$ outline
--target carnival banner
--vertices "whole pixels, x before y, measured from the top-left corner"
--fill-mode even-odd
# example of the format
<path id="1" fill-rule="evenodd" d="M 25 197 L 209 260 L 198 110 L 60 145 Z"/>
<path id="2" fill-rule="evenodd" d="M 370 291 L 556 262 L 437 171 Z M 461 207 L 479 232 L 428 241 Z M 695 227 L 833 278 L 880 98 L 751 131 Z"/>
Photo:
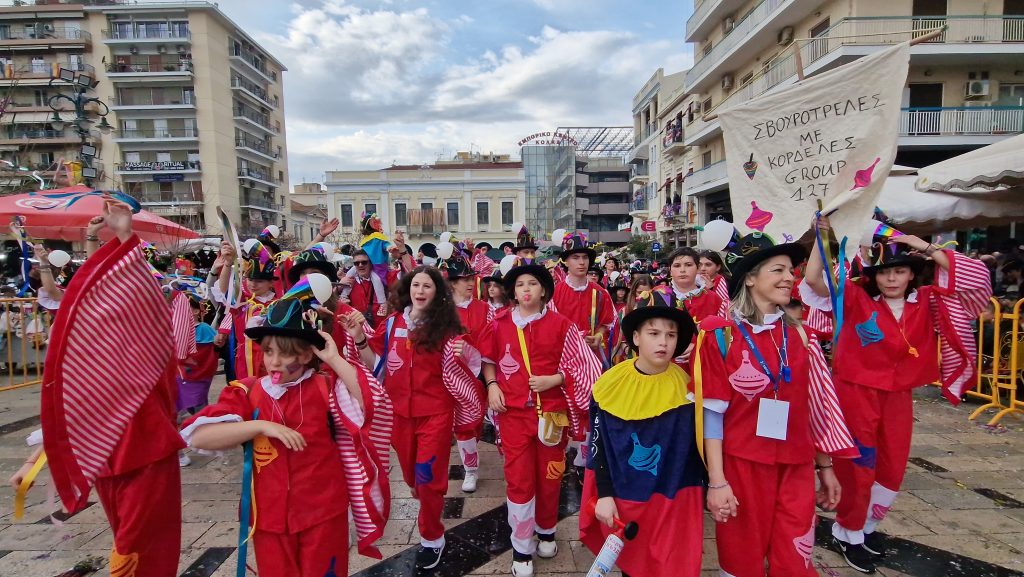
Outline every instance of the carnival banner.
<path id="1" fill-rule="evenodd" d="M 733 217 L 737 226 L 769 234 L 777 242 L 791 242 L 807 230 L 820 199 L 838 238 L 859 239 L 866 221 L 871 218 L 881 187 L 895 159 L 902 95 L 908 71 L 910 45 L 903 43 L 779 90 L 719 112 L 724 137 Z"/>

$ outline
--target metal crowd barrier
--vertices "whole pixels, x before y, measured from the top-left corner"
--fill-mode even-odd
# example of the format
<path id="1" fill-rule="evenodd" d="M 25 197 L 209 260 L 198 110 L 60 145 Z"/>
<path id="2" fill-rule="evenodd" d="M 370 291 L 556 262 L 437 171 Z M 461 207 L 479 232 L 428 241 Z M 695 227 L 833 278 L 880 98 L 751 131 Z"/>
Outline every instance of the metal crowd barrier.
<path id="1" fill-rule="evenodd" d="M 994 408 L 997 412 L 986 424 L 990 426 L 996 426 L 1002 418 L 1009 414 L 1024 415 L 1024 399 L 1020 398 L 1020 383 L 1024 382 L 1024 332 L 1021 328 L 1021 309 L 1024 304 L 1024 299 L 1018 300 L 1012 307 L 1009 312 L 1005 312 L 998 299 L 992 298 L 991 302 L 994 310 L 993 318 L 989 321 L 979 318 L 978 331 L 977 385 L 974 391 L 969 391 L 967 395 L 987 401 L 970 415 L 969 419 L 973 420 L 986 411 Z M 991 342 L 986 340 L 986 325 L 992 325 Z"/>
<path id="2" fill-rule="evenodd" d="M 38 306 L 36 298 L 0 298 L 0 392 L 33 385 L 41 383 L 52 315 L 44 309 Z"/>

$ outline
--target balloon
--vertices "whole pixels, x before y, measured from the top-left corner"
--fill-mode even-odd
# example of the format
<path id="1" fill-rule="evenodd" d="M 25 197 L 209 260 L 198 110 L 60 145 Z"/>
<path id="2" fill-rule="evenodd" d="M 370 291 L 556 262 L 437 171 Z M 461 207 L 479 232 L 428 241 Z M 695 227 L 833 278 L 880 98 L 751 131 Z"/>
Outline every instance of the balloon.
<path id="1" fill-rule="evenodd" d="M 439 243 L 436 248 L 439 259 L 447 259 L 451 257 L 453 253 L 455 248 L 453 244 L 444 240 L 443 242 Z"/>
<path id="2" fill-rule="evenodd" d="M 280 228 L 276 225 L 271 224 L 264 229 L 269 233 L 270 238 L 274 239 L 278 238 L 281 234 Z"/>
<path id="3" fill-rule="evenodd" d="M 251 252 L 257 243 L 259 243 L 258 239 L 248 239 L 243 243 L 242 247 L 242 251 L 244 255 L 252 254 Z"/>
<path id="4" fill-rule="evenodd" d="M 567 233 L 566 229 L 560 228 L 553 231 L 551 237 L 552 241 L 560 246 L 563 240 Z"/>
<path id="5" fill-rule="evenodd" d="M 727 221 L 719 219 L 720 220 L 712 220 L 703 226 L 703 231 L 701 235 L 701 244 L 705 249 L 715 251 L 722 251 L 727 247 L 735 231 L 734 225 Z"/>
<path id="6" fill-rule="evenodd" d="M 329 242 L 321 242 L 316 245 L 321 248 L 324 253 L 326 257 L 331 258 L 335 252 L 335 248 L 333 244 Z"/>
<path id="7" fill-rule="evenodd" d="M 510 270 L 516 266 L 518 259 L 517 255 L 507 255 L 500 260 L 499 269 L 502 275 L 507 275 Z"/>
<path id="8" fill-rule="evenodd" d="M 315 298 L 321 304 L 326 303 L 331 297 L 333 293 L 333 287 L 329 278 L 322 274 L 318 273 L 313 273 L 306 276 L 307 280 Z"/>
<path id="9" fill-rule="evenodd" d="M 439 236 L 439 242 L 442 243 L 449 243 L 452 236 L 452 233 L 448 231 L 444 231 L 446 232 L 442 232 Z M 444 258 L 448 258 L 446 257 L 441 257 Z"/>
<path id="10" fill-rule="evenodd" d="M 62 250 L 53 250 L 48 255 L 49 262 L 53 267 L 61 268 L 70 262 L 71 256 L 66 252 Z"/>
<path id="11" fill-rule="evenodd" d="M 525 225 L 521 222 L 515 222 L 511 225 L 510 229 L 512 233 L 517 235 L 521 231 L 524 226 Z"/>

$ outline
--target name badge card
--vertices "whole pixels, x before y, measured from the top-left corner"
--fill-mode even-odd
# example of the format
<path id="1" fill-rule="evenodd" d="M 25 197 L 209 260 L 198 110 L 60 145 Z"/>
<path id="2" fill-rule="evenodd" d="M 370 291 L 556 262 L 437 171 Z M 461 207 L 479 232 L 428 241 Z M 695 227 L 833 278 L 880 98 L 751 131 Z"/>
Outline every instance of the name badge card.
<path id="1" fill-rule="evenodd" d="M 768 398 L 760 398 L 756 432 L 756 436 L 786 441 L 788 425 L 789 402 Z"/>
<path id="2" fill-rule="evenodd" d="M 397 338 L 408 338 L 408 332 L 406 328 L 396 328 L 394 332 L 394 336 Z"/>

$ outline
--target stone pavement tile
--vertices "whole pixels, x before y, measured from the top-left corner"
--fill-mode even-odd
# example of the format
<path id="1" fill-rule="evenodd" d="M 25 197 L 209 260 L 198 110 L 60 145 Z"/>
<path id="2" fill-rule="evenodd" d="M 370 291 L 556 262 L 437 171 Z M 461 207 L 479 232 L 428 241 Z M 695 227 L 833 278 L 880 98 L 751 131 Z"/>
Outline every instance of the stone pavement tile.
<path id="1" fill-rule="evenodd" d="M 416 499 L 410 498 L 393 498 L 391 502 L 390 519 L 397 520 L 401 520 L 416 519 L 419 511 L 419 503 Z"/>
<path id="2" fill-rule="evenodd" d="M 25 551 L 73 550 L 80 549 L 107 528 L 107 524 L 83 524 L 75 525 L 67 524 L 60 526 L 45 524 L 33 525 L 13 525 L 0 532 L 0 550 Z"/>
<path id="3" fill-rule="evenodd" d="M 902 491 L 908 491 L 920 489 L 934 489 L 949 488 L 949 483 L 946 479 L 937 478 L 934 474 L 918 472 L 907 472 L 900 487 Z"/>
<path id="4" fill-rule="evenodd" d="M 935 476 L 941 479 L 957 480 L 973 488 L 987 488 L 999 490 L 1005 492 L 1005 489 L 1014 488 L 1024 489 L 1024 476 L 1019 471 L 1015 472 L 1001 471 L 994 471 L 992 472 L 982 472 L 936 473 Z"/>
<path id="5" fill-rule="evenodd" d="M 571 541 L 571 547 L 575 565 L 581 573 L 585 573 L 593 563 L 595 556 L 582 542 L 576 541 Z"/>
<path id="6" fill-rule="evenodd" d="M 349 574 L 355 573 L 380 562 L 379 560 L 359 555 L 356 546 L 349 549 Z M 391 557 L 400 554 L 411 546 L 410 545 L 381 545 L 377 547 L 385 560 Z"/>
<path id="7" fill-rule="evenodd" d="M 504 498 L 506 494 L 506 488 L 504 482 L 500 480 L 490 479 L 479 479 L 477 489 L 472 495 L 475 497 L 500 497 Z M 461 491 L 462 480 L 449 480 L 447 496 L 451 497 L 453 496 L 466 497 L 468 494 Z"/>
<path id="8" fill-rule="evenodd" d="M 179 575 L 183 572 L 202 555 L 205 549 L 200 549 L 184 548 L 181 553 L 179 560 L 178 570 L 177 574 Z"/>
<path id="9" fill-rule="evenodd" d="M 479 497 L 475 495 L 467 498 L 466 497 L 463 508 L 463 518 L 472 518 L 480 515 L 497 507 L 503 506 L 506 502 L 505 497 Z"/>
<path id="10" fill-rule="evenodd" d="M 510 550 L 492 559 L 487 563 L 471 571 L 468 575 L 485 575 L 510 574 L 510 569 L 512 557 L 512 551 Z"/>
<path id="11" fill-rule="evenodd" d="M 956 454 L 965 454 L 977 457 L 1002 459 L 1007 457 L 1018 456 L 1021 454 L 1021 448 L 1017 447 L 1012 441 L 1004 436 L 996 443 L 977 443 L 972 440 L 972 442 L 957 446 Z"/>
<path id="12" fill-rule="evenodd" d="M 238 522 L 238 501 L 197 501 L 195 502 L 187 502 L 183 504 L 182 513 L 183 522 Z"/>
<path id="13" fill-rule="evenodd" d="M 224 561 L 210 577 L 235 577 L 238 563 L 238 552 L 236 550 Z M 249 545 L 246 559 L 248 566 L 256 568 L 256 564 L 253 547 Z"/>
<path id="14" fill-rule="evenodd" d="M 197 539 L 201 541 L 204 536 L 210 529 L 213 524 L 203 523 L 182 523 L 181 541 L 183 550 L 189 549 Z M 105 550 L 109 551 L 113 546 L 113 534 L 111 529 L 107 528 L 81 547 L 84 549 L 95 550 Z M 237 546 L 237 524 L 235 524 L 235 540 L 227 545 L 221 544 L 212 544 L 196 545 L 202 549 L 213 546 Z"/>
<path id="15" fill-rule="evenodd" d="M 241 492 L 241 483 L 230 483 L 223 482 L 219 483 L 191 483 L 182 485 L 182 502 L 215 501 L 230 501 L 236 503 L 239 501 Z"/>
<path id="16" fill-rule="evenodd" d="M 925 511 L 909 513 L 904 512 L 892 511 L 886 517 L 880 526 L 878 530 L 890 536 L 905 537 L 909 537 L 913 541 L 913 536 L 922 535 L 930 535 L 943 532 L 937 527 L 921 519 L 925 516 L 933 513 L 929 511 Z M 962 511 L 964 512 L 975 513 L 974 511 Z"/>
<path id="17" fill-rule="evenodd" d="M 965 489 L 952 488 L 951 489 L 917 490 L 910 493 L 940 509 L 992 509 L 997 507 L 995 502 L 972 491 Z"/>
<path id="18" fill-rule="evenodd" d="M 939 458 L 953 456 L 958 452 L 953 448 L 959 448 L 959 445 L 947 445 L 942 447 L 931 445 L 914 445 L 912 449 L 912 456 L 923 458 L 930 460 L 934 458 Z"/>
<path id="19" fill-rule="evenodd" d="M 913 494 L 913 492 L 902 492 L 897 498 L 893 507 L 893 511 L 910 511 L 933 510 L 939 508 L 923 500 Z"/>
<path id="20" fill-rule="evenodd" d="M 534 570 L 536 575 L 546 575 L 563 572 L 567 573 L 580 574 L 586 571 L 590 567 L 580 568 L 576 566 L 572 548 L 572 540 L 558 540 L 558 552 L 554 558 L 547 559 L 543 559 L 535 555 L 534 560 Z"/>
<path id="21" fill-rule="evenodd" d="M 949 437 L 940 434 L 930 433 L 918 433 L 916 425 L 915 428 L 912 439 L 912 450 L 916 451 L 919 445 L 930 445 L 939 446 L 952 444 L 956 444 L 955 440 Z"/>
<path id="22" fill-rule="evenodd" d="M 981 471 L 1000 471 L 1005 470 L 1005 466 L 1001 460 L 993 460 L 967 456 L 957 455 L 958 456 L 939 457 L 926 459 L 927 460 L 948 470 L 954 472 Z"/>
<path id="23" fill-rule="evenodd" d="M 718 553 L 715 540 L 711 538 L 706 538 L 703 540 L 702 551 L 702 570 L 716 570 L 719 568 Z"/>
<path id="24" fill-rule="evenodd" d="M 914 540 L 919 543 L 948 551 L 954 552 L 965 557 L 969 557 L 1020 571 L 1024 568 L 1022 561 L 1024 554 L 1021 550 L 998 541 L 976 536 L 954 535 L 917 536 Z"/>
<path id="25" fill-rule="evenodd" d="M 380 545 L 407 545 L 412 542 L 410 539 L 415 537 L 415 542 L 419 543 L 419 537 L 416 531 L 417 523 L 415 519 L 409 520 L 401 520 L 391 519 L 387 523 L 382 536 L 377 542 Z"/>
<path id="26" fill-rule="evenodd" d="M 229 522 L 228 521 L 213 523 L 187 523 L 184 525 L 193 525 L 197 532 L 205 526 L 205 530 L 197 535 L 190 546 L 197 549 L 204 549 L 214 547 L 237 547 L 239 540 L 239 524 L 237 521 Z M 185 534 L 183 531 L 183 544 L 185 541 Z"/>
<path id="27" fill-rule="evenodd" d="M 919 524 L 930 529 L 933 533 L 942 535 L 949 534 L 979 534 L 983 536 L 993 533 L 1016 533 L 1024 536 L 1024 523 L 1007 516 L 1001 510 L 942 510 L 914 512 L 913 519 Z M 891 535 L 905 536 L 897 532 L 891 532 L 888 524 L 892 514 L 883 522 L 879 530 Z M 925 533 L 916 533 L 920 535 Z"/>
<path id="28" fill-rule="evenodd" d="M 1001 509 L 1000 513 L 1006 516 L 1016 520 L 1024 524 L 1024 509 Z M 1024 535 L 1022 535 L 1022 540 L 1024 540 Z"/>
<path id="29" fill-rule="evenodd" d="M 90 557 L 96 557 L 101 561 L 97 564 L 102 568 L 107 566 L 108 558 L 110 551 L 106 550 L 59 550 L 42 552 L 38 551 L 14 551 L 0 559 L 0 575 L 14 577 L 48 577 L 60 574 L 69 570 L 77 563 L 85 560 Z M 104 574 L 102 570 L 94 574 L 98 576 Z"/>

